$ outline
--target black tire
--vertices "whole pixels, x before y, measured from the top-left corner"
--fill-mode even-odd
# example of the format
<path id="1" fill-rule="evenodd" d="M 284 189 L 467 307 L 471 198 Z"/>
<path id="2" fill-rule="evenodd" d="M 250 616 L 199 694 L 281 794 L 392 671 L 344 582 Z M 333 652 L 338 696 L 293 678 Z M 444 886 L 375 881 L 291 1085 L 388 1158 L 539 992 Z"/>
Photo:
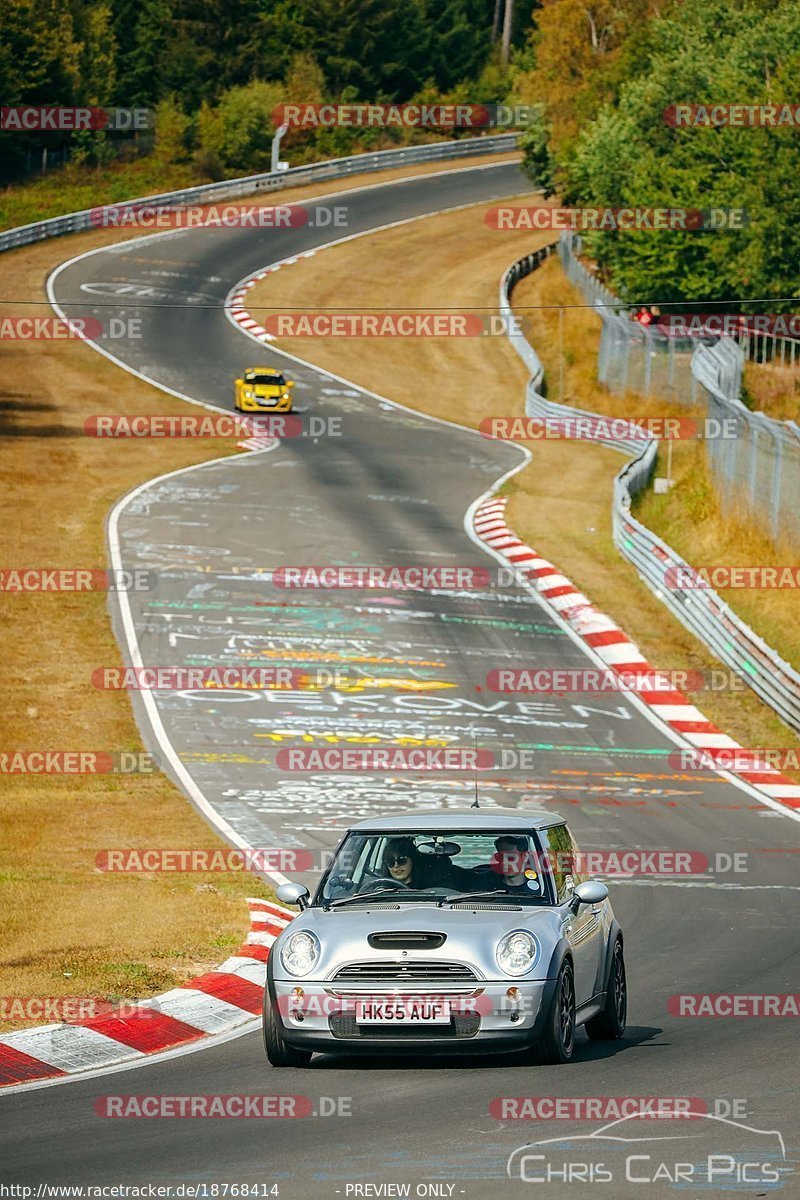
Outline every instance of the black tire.
<path id="1" fill-rule="evenodd" d="M 264 1045 L 267 1059 L 273 1067 L 279 1068 L 288 1067 L 303 1067 L 308 1065 L 312 1056 L 312 1052 L 295 1048 L 287 1044 L 285 1040 L 271 1004 L 265 999 L 263 1026 Z"/>
<path id="2" fill-rule="evenodd" d="M 622 1037 L 625 1033 L 627 1014 L 627 984 L 622 941 L 618 938 L 615 942 L 605 1004 L 602 1011 L 585 1023 L 585 1027 L 588 1037 L 593 1040 L 614 1040 Z"/>
<path id="3" fill-rule="evenodd" d="M 547 1017 L 544 1033 L 534 1051 L 534 1058 L 541 1063 L 550 1064 L 560 1064 L 569 1062 L 573 1057 L 575 1037 L 575 994 L 573 966 L 567 959 L 561 967 Z"/>

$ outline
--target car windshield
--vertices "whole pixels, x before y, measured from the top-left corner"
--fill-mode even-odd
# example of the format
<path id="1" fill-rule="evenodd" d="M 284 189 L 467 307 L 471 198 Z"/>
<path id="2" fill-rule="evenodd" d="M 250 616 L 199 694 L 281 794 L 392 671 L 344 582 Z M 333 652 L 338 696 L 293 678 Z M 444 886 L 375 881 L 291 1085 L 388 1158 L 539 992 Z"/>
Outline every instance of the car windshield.
<path id="1" fill-rule="evenodd" d="M 245 382 L 254 386 L 273 386 L 280 387 L 285 386 L 285 379 L 283 375 L 275 375 L 259 373 L 245 375 Z"/>
<path id="2" fill-rule="evenodd" d="M 438 831 L 425 831 L 409 833 L 350 833 L 341 846 L 322 881 L 313 903 L 319 904 L 379 901 L 457 903 L 464 897 L 480 894 L 487 899 L 542 904 L 550 903 L 549 882 L 540 867 L 543 857 L 533 837 L 527 833 Z"/>

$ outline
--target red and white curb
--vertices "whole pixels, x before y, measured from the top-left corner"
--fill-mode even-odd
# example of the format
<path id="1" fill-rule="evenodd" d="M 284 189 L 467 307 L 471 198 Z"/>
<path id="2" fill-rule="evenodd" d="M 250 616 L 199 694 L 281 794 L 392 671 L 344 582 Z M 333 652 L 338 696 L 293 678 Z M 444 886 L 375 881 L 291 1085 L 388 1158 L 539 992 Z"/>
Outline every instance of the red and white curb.
<path id="1" fill-rule="evenodd" d="M 473 517 L 473 528 L 481 541 L 508 560 L 509 564 L 534 587 L 544 602 L 554 610 L 612 671 L 619 673 L 644 676 L 641 688 L 630 687 L 656 716 L 697 751 L 742 750 L 741 746 L 707 719 L 683 693 L 669 687 L 667 678 L 649 663 L 639 649 L 609 616 L 599 610 L 553 565 L 520 540 L 505 523 L 506 499 L 491 496 L 478 506 Z M 800 786 L 773 768 L 761 770 L 726 770 L 724 774 L 733 775 L 770 798 L 791 809 L 800 809 Z M 652 685 L 663 681 L 664 687 Z"/>
<path id="2" fill-rule="evenodd" d="M 161 995 L 126 1007 L 123 1015 L 107 1014 L 72 1023 L 60 1023 L 0 1035 L 0 1087 L 72 1075 L 90 1070 L 129 1062 L 234 1029 L 258 1016 L 262 1009 L 266 964 L 271 946 L 296 913 L 274 902 L 251 898 L 248 902 L 251 927 L 242 947 L 215 970 Z"/>
<path id="3" fill-rule="evenodd" d="M 301 259 L 313 257 L 317 250 L 309 250 L 298 255 L 292 256 L 271 265 L 265 269 L 248 277 L 238 285 L 238 289 L 230 298 L 230 311 L 232 319 L 252 336 L 268 343 L 275 340 L 274 336 L 268 333 L 264 327 L 256 320 L 244 306 L 244 302 L 248 291 L 263 279 L 273 274 L 285 266 L 294 264 Z"/>

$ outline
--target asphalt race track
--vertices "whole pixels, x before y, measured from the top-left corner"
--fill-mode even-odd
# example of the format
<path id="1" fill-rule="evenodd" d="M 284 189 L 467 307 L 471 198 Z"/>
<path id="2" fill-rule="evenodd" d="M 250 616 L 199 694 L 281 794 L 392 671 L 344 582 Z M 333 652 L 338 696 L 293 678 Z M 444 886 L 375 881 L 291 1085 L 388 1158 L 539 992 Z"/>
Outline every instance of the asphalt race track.
<path id="1" fill-rule="evenodd" d="M 145 665 L 321 665 L 345 671 L 348 686 L 315 692 L 153 693 L 165 735 L 156 736 L 139 696 L 134 701 L 146 742 L 163 760 L 165 736 L 197 790 L 232 829 L 254 846 L 309 848 L 318 862 L 353 818 L 407 808 L 469 805 L 473 781 L 466 775 L 378 776 L 286 772 L 274 763 L 279 748 L 354 744 L 345 739 L 428 739 L 507 752 L 533 751 L 535 767 L 481 772 L 483 803 L 512 808 L 546 807 L 567 813 L 583 848 L 652 848 L 748 855 L 743 872 L 611 884 L 613 905 L 625 932 L 631 998 L 627 1036 L 615 1044 L 590 1043 L 581 1035 L 572 1065 L 534 1068 L 513 1060 L 369 1060 L 316 1057 L 308 1069 L 273 1071 L 263 1057 L 260 1032 L 122 1072 L 0 1097 L 3 1174 L 6 1183 L 276 1184 L 287 1199 L 355 1195 L 353 1184 L 410 1184 L 410 1195 L 526 1196 L 537 1184 L 506 1176 L 511 1152 L 541 1138 L 573 1139 L 547 1151 L 551 1160 L 617 1161 L 620 1144 L 575 1142 L 607 1121 L 499 1121 L 488 1110 L 497 1097 L 693 1097 L 726 1121 L 646 1122 L 621 1130 L 625 1138 L 676 1138 L 643 1149 L 634 1178 L 654 1178 L 658 1163 L 674 1164 L 650 1183 L 627 1181 L 622 1173 L 600 1195 L 694 1197 L 695 1190 L 671 1178 L 675 1164 L 728 1154 L 732 1163 L 705 1195 L 767 1194 L 767 1187 L 751 1184 L 746 1163 L 772 1163 L 778 1194 L 792 1195 L 800 1151 L 796 1027 L 789 1019 L 680 1019 L 667 1011 L 672 993 L 784 993 L 798 990 L 789 965 L 798 948 L 797 822 L 715 775 L 677 776 L 666 761 L 676 744 L 624 697 L 513 697 L 486 692 L 486 671 L 499 666 L 587 666 L 586 654 L 533 596 L 516 587 L 422 593 L 278 590 L 261 572 L 286 564 L 497 566 L 465 532 L 464 515 L 476 499 L 522 462 L 519 449 L 406 412 L 247 340 L 220 308 L 235 283 L 253 271 L 331 240 L 331 229 L 308 226 L 284 230 L 196 230 L 154 237 L 80 258 L 57 274 L 53 292 L 66 313 L 142 319 L 143 337 L 111 347 L 126 364 L 164 386 L 223 410 L 232 409 L 232 380 L 249 362 L 285 363 L 302 417 L 341 417 L 341 435 L 287 439 L 274 449 L 205 466 L 146 485 L 118 514 L 123 565 L 158 571 L 156 590 L 131 594 L 131 618 Z M 528 186 L 515 166 L 503 163 L 339 194 L 331 203 L 348 205 L 350 233 L 438 210 L 523 193 Z M 95 1115 L 94 1101 L 105 1094 L 265 1093 L 309 1096 L 317 1115 L 291 1120 L 112 1120 Z M 557 1197 L 583 1194 L 581 1183 L 555 1181 L 544 1192 Z M 125 649 L 121 614 L 115 626 Z"/>

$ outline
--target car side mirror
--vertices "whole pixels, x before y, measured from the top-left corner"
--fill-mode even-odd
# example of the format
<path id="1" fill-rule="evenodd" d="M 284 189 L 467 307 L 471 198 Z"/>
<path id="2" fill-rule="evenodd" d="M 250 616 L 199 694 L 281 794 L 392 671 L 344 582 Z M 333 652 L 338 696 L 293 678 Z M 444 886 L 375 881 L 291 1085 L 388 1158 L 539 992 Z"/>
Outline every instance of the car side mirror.
<path id="1" fill-rule="evenodd" d="M 292 388 L 296 385 L 294 381 L 286 381 L 285 386 L 287 388 Z"/>
<path id="2" fill-rule="evenodd" d="M 236 379 L 235 382 L 235 386 L 242 386 L 243 384 L 243 379 Z"/>
<path id="3" fill-rule="evenodd" d="M 290 883 L 280 884 L 276 891 L 277 899 L 282 903 L 299 906 L 301 910 L 308 907 L 308 902 L 309 892 L 307 886 L 297 883 L 288 882 Z"/>
<path id="4" fill-rule="evenodd" d="M 596 905 L 601 903 L 607 899 L 609 894 L 607 886 L 603 883 L 597 880 L 588 880 L 575 887 L 572 898 L 580 904 L 587 904 Z"/>

